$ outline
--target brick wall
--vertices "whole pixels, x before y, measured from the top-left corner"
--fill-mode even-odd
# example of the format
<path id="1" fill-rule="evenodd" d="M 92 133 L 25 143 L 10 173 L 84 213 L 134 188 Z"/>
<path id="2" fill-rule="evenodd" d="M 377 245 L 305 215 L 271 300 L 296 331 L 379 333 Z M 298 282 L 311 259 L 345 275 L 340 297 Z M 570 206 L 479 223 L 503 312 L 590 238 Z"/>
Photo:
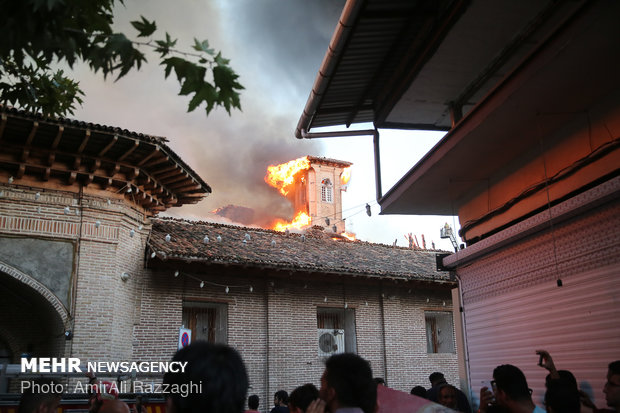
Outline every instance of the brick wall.
<path id="1" fill-rule="evenodd" d="M 141 212 L 113 195 L 110 203 L 100 194 L 87 194 L 79 201 L 77 193 L 42 192 L 35 200 L 36 189 L 25 190 L 6 189 L 0 208 L 0 234 L 76 242 L 77 250 L 73 280 L 74 289 L 66 315 L 57 309 L 53 320 L 66 320 L 64 328 L 73 330 L 74 340 L 53 344 L 50 354 L 78 357 L 85 361 L 167 361 L 177 349 L 178 330 L 181 326 L 184 301 L 226 303 L 228 310 L 228 343 L 239 351 L 245 360 L 250 380 L 250 393 L 261 397 L 261 411 L 271 407 L 274 392 L 280 389 L 289 391 L 306 382 L 319 383 L 324 361 L 318 354 L 316 313 L 318 307 L 348 308 L 355 310 L 357 352 L 371 363 L 375 376 L 385 377 L 390 387 L 405 391 L 416 385 L 428 385 L 428 375 L 435 370 L 444 371 L 449 382 L 458 383 L 458 370 L 456 354 L 426 354 L 424 309 L 451 309 L 450 291 L 433 291 L 428 287 L 374 281 L 363 277 L 349 278 L 315 276 L 301 280 L 299 275 L 253 271 L 250 277 L 247 271 L 213 267 L 187 272 L 180 263 L 169 260 L 164 262 L 165 269 L 144 269 L 146 240 L 150 229 Z M 4 341 L 19 349 L 24 339 L 5 319 L 0 325 Z M 33 326 L 41 311 L 26 313 L 13 321 Z M 2 216 L 27 218 L 36 224 L 15 224 L 15 220 L 1 220 Z M 79 210 L 79 214 L 63 212 L 66 205 Z M 122 281 L 120 275 L 123 271 L 130 274 L 128 281 Z M 174 277 L 175 269 L 181 269 L 181 275 Z M 200 288 L 200 280 L 206 281 L 204 288 Z"/>
<path id="2" fill-rule="evenodd" d="M 38 340 L 47 343 L 44 348 L 38 347 L 37 354 L 41 356 L 68 356 L 79 357 L 86 361 L 108 357 L 128 359 L 132 357 L 132 333 L 135 316 L 134 298 L 137 294 L 148 227 L 144 226 L 144 216 L 142 211 L 134 209 L 117 194 L 95 191 L 81 196 L 75 192 L 26 187 L 2 186 L 0 208 L 0 236 L 71 242 L 76 246 L 72 273 L 70 298 L 63 297 L 62 303 L 50 293 L 54 280 L 39 281 L 14 269 L 2 270 L 9 283 L 16 280 L 17 295 L 27 296 L 32 301 L 23 314 L 0 318 L 0 329 L 5 332 L 4 342 L 20 342 L 18 352 L 26 352 L 30 326 L 44 324 L 38 331 Z M 65 342 L 63 334 L 64 330 L 73 330 L 73 340 Z M 124 271 L 133 274 L 128 281 L 122 282 L 119 274 Z M 24 252 L 24 258 L 38 251 Z M 15 329 L 15 323 L 24 325 Z"/>
<path id="3" fill-rule="evenodd" d="M 291 392 L 296 386 L 309 382 L 319 385 L 324 361 L 318 354 L 316 313 L 318 307 L 344 308 L 345 302 L 348 308 L 355 310 L 357 352 L 370 362 L 375 376 L 385 377 L 390 387 L 408 392 L 414 385 L 428 386 L 428 375 L 435 371 L 442 371 L 450 383 L 459 384 L 457 354 L 427 354 L 424 310 L 452 311 L 451 292 L 391 283 L 371 283 L 365 281 L 335 279 L 303 280 L 275 278 L 275 274 L 265 274 L 265 278 L 236 276 L 222 277 L 216 271 L 184 273 L 174 278 L 174 264 L 168 263 L 172 267 L 168 270 L 154 270 L 145 276 L 140 322 L 136 327 L 137 339 L 134 353 L 137 359 L 168 360 L 175 350 L 180 326 L 183 301 L 228 303 L 228 343 L 240 352 L 246 364 L 250 380 L 249 394 L 258 394 L 261 400 L 260 410 L 266 410 L 271 406 L 274 392 L 281 389 Z M 202 289 L 199 285 L 200 279 L 207 282 Z M 229 285 L 229 293 L 225 293 L 225 285 Z M 385 329 L 385 345 L 382 337 Z"/>

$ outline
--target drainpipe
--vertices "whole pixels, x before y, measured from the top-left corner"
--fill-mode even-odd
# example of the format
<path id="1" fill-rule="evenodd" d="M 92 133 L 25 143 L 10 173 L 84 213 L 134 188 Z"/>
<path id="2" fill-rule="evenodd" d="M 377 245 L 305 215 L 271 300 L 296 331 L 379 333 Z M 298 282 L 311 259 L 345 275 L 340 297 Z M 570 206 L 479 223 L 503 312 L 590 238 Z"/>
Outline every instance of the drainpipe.
<path id="1" fill-rule="evenodd" d="M 383 351 L 384 375 L 384 379 L 387 384 L 389 384 L 388 378 L 387 351 L 386 344 L 387 342 L 386 337 L 385 318 L 384 297 L 384 293 L 383 282 L 381 282 L 381 293 L 379 298 L 381 317 L 382 338 L 383 344 Z"/>
<path id="2" fill-rule="evenodd" d="M 304 129 L 301 129 L 300 136 L 304 139 L 327 138 L 338 137 L 361 136 L 373 136 L 374 158 L 376 189 L 376 199 L 378 203 L 382 197 L 381 173 L 380 164 L 380 157 L 379 132 L 377 128 L 376 129 L 335 131 L 327 132 L 308 132 Z"/>
<path id="3" fill-rule="evenodd" d="M 269 355 L 270 351 L 270 343 L 269 320 L 269 280 L 265 279 L 264 297 L 265 309 L 266 333 L 266 355 L 265 359 L 266 367 L 264 371 L 264 378 L 265 382 L 264 395 L 266 402 L 269 403 L 270 397 L 270 386 L 269 382 L 270 364 L 270 359 Z M 267 404 L 268 409 L 269 404 Z"/>

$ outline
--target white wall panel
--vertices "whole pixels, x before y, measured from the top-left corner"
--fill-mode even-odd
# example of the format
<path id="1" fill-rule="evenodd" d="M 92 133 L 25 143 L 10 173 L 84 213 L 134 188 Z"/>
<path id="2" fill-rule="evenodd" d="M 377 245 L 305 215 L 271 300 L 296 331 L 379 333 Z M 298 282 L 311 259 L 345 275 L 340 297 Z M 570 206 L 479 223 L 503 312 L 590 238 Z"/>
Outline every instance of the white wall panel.
<path id="1" fill-rule="evenodd" d="M 538 357 L 535 353 L 536 348 L 549 350 L 558 369 L 570 370 L 576 377 L 582 389 L 590 393 L 598 407 L 606 406 L 602 391 L 609 362 L 620 359 L 620 267 L 616 264 L 577 274 L 572 274 L 562 278 L 563 286 L 559 288 L 554 281 L 538 284 L 492 296 L 467 304 L 465 308 L 465 317 L 471 384 L 476 399 L 482 380 L 492 380 L 492 370 L 499 364 L 513 364 L 523 370 L 534 393 L 534 401 L 541 406 L 544 389 L 545 370 L 537 366 Z"/>

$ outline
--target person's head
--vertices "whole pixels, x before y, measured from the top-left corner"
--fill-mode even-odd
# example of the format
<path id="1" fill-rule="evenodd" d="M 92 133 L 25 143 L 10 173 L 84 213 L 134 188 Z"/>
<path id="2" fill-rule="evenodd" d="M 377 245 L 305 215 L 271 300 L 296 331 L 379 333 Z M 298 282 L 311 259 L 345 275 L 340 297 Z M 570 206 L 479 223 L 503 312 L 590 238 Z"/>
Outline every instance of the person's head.
<path id="1" fill-rule="evenodd" d="M 331 356 L 325 363 L 325 370 L 321 378 L 320 396 L 325 402 L 330 411 L 334 411 L 338 408 L 345 407 L 359 407 L 366 413 L 373 413 L 376 407 L 377 387 L 372 375 L 372 371 L 368 362 L 354 353 L 344 353 Z"/>
<path id="2" fill-rule="evenodd" d="M 283 390 L 278 390 L 274 395 L 274 405 L 277 406 L 287 406 L 288 402 L 288 394 L 287 392 Z"/>
<path id="3" fill-rule="evenodd" d="M 304 413 L 308 407 L 311 402 L 319 398 L 319 391 L 313 384 L 309 383 L 298 387 L 290 394 L 288 404 L 290 413 Z"/>
<path id="4" fill-rule="evenodd" d="M 429 380 L 430 382 L 432 387 L 434 387 L 440 384 L 446 383 L 446 381 L 443 373 L 439 372 L 434 372 L 429 376 Z"/>
<path id="5" fill-rule="evenodd" d="M 420 397 L 425 398 L 427 397 L 427 389 L 422 386 L 416 386 L 411 389 L 410 394 Z"/>
<path id="6" fill-rule="evenodd" d="M 130 409 L 126 402 L 116 399 L 105 399 L 99 408 L 98 413 L 130 413 Z"/>
<path id="7" fill-rule="evenodd" d="M 499 405 L 505 405 L 510 401 L 520 403 L 526 401 L 531 401 L 531 396 L 525 376 L 520 369 L 512 365 L 507 364 L 496 367 L 493 372 L 493 377 L 496 385 L 495 392 L 495 396 L 496 400 Z"/>
<path id="8" fill-rule="evenodd" d="M 252 410 L 257 410 L 259 406 L 259 400 L 260 402 L 259 396 L 254 394 L 248 397 L 248 408 Z"/>
<path id="9" fill-rule="evenodd" d="M 449 384 L 441 384 L 438 390 L 438 394 L 437 399 L 438 403 L 451 409 L 457 409 L 457 392 L 455 387 Z"/>
<path id="10" fill-rule="evenodd" d="M 551 378 L 551 374 L 548 374 L 545 379 L 545 385 L 547 388 L 554 383 L 577 390 L 578 390 L 578 386 L 577 381 L 574 375 L 570 371 L 566 370 L 558 370 L 557 372 L 560 377 L 555 379 Z"/>
<path id="11" fill-rule="evenodd" d="M 188 392 L 171 392 L 167 402 L 167 413 L 201 413 L 205 412 L 236 413 L 243 411 L 247 394 L 248 384 L 248 378 L 245 366 L 242 359 L 236 350 L 226 345 L 208 343 L 201 340 L 177 351 L 172 361 L 187 362 L 183 372 L 169 372 L 164 375 L 164 383 L 173 388 L 186 389 Z"/>
<path id="12" fill-rule="evenodd" d="M 28 382 L 20 384 L 23 390 L 18 407 L 18 413 L 55 413 L 63 393 L 59 389 L 63 386 L 50 379 L 41 378 L 27 381 Z"/>
<path id="13" fill-rule="evenodd" d="M 607 380 L 604 386 L 603 391 L 605 395 L 606 401 L 608 406 L 616 408 L 616 410 L 620 410 L 620 359 L 609 364 L 607 376 Z"/>
<path id="14" fill-rule="evenodd" d="M 573 387 L 572 384 L 567 384 L 559 379 L 549 381 L 544 399 L 547 412 L 552 413 L 580 413 L 581 407 L 580 395 L 577 387 Z"/>

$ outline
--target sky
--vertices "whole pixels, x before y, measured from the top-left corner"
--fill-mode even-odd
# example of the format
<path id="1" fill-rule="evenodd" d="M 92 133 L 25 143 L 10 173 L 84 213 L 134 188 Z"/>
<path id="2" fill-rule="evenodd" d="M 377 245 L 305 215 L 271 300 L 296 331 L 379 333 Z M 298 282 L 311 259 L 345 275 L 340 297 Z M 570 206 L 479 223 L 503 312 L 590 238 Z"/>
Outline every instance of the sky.
<path id="1" fill-rule="evenodd" d="M 362 137 L 297 140 L 294 132 L 343 7 L 343 0 L 127 0 L 115 8 L 115 29 L 134 35 L 129 22 L 143 16 L 158 23 L 158 39 L 166 31 L 178 40 L 177 49 L 190 52 L 193 39 L 206 40 L 230 62 L 244 88 L 241 95 L 242 111 L 233 111 L 230 115 L 223 109 L 215 109 L 207 118 L 203 106 L 190 114 L 186 112 L 188 97 L 178 95 L 179 85 L 173 74 L 167 80 L 156 56 L 145 51 L 150 62 L 116 82 L 81 66 L 74 67 L 75 76 L 85 94 L 84 104 L 70 117 L 84 121 L 114 126 L 150 135 L 167 137 L 171 148 L 212 187 L 213 193 L 198 204 L 169 209 L 164 215 L 193 219 L 215 219 L 210 211 L 230 204 L 253 208 L 257 214 L 268 213 L 291 219 L 293 211 L 288 201 L 263 181 L 268 165 L 281 163 L 307 155 L 335 158 L 353 163 L 351 180 L 347 192 L 343 194 L 343 210 L 347 231 L 355 233 L 359 240 L 406 246 L 405 233 L 417 235 L 419 244 L 424 233 L 429 249 L 432 241 L 439 249 L 452 250 L 451 242 L 439 238 L 439 230 L 446 222 L 458 230 L 458 219 L 454 217 L 382 215 L 376 201 L 372 137 Z M 443 135 L 437 132 L 381 130 L 382 193 L 387 192 Z M 372 216 L 366 214 L 366 203 L 371 206 Z"/>

